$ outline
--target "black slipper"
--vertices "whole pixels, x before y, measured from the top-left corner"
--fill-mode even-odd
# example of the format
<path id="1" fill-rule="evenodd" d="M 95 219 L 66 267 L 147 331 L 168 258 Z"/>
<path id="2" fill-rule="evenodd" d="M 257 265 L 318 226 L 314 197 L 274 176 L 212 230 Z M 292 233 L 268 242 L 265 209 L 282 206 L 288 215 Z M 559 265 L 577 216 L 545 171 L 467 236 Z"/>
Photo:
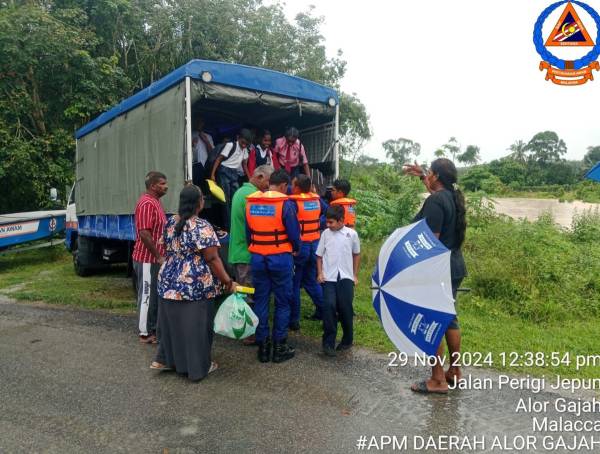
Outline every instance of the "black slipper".
<path id="1" fill-rule="evenodd" d="M 425 380 L 415 383 L 416 387 L 417 388 L 410 387 L 411 391 L 422 394 L 448 394 L 448 390 L 429 390 L 427 387 L 427 382 Z"/>

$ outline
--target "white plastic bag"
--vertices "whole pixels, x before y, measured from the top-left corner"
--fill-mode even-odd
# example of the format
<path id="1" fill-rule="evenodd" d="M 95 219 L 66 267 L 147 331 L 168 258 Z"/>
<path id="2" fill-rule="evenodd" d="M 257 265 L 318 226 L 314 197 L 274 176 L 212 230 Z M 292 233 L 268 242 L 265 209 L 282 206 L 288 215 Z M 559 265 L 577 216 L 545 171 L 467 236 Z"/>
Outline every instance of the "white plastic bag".
<path id="1" fill-rule="evenodd" d="M 250 336 L 254 334 L 258 323 L 258 318 L 245 301 L 243 297 L 240 293 L 236 293 L 229 296 L 220 306 L 215 317 L 214 324 L 214 332 L 233 339 L 242 339 Z"/>

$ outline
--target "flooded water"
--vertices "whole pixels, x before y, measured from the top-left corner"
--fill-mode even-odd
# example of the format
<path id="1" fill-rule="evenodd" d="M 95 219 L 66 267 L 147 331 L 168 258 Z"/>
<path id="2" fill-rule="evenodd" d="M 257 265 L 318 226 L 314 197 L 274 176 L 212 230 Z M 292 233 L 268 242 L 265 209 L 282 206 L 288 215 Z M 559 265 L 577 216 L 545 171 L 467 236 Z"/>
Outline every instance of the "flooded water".
<path id="1" fill-rule="evenodd" d="M 587 203 L 579 201 L 567 202 L 560 202 L 556 199 L 506 198 L 492 198 L 495 203 L 495 208 L 498 213 L 504 214 L 516 219 L 525 218 L 532 221 L 537 219 L 540 215 L 549 212 L 551 213 L 556 223 L 564 227 L 570 227 L 573 216 L 590 210 L 592 211 L 599 210 L 600 204 L 591 203 Z"/>

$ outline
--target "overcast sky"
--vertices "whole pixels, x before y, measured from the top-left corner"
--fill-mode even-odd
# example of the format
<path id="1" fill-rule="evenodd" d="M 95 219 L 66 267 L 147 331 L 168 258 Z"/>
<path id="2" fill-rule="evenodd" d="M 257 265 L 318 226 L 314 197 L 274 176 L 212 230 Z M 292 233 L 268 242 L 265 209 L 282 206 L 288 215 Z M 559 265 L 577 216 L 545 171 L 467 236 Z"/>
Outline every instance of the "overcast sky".
<path id="1" fill-rule="evenodd" d="M 420 142 L 423 156 L 430 161 L 434 151 L 454 135 L 463 146 L 474 144 L 480 147 L 483 160 L 488 161 L 508 154 L 506 150 L 517 138 L 527 141 L 538 131 L 554 130 L 568 145 L 567 159 L 581 159 L 590 145 L 600 145 L 600 71 L 595 76 L 596 80 L 579 87 L 557 86 L 546 80 L 538 67 L 541 60 L 532 43 L 533 28 L 538 16 L 552 1 L 430 0 L 426 1 L 386 0 L 286 0 L 285 10 L 290 18 L 314 4 L 317 14 L 326 17 L 322 31 L 331 57 L 340 47 L 348 64 L 341 88 L 347 92 L 355 92 L 367 108 L 375 136 L 366 147 L 367 154 L 380 159 L 384 157 L 380 144 L 387 139 L 402 137 Z M 569 50 L 550 48 L 560 58 L 567 58 L 566 52 L 572 52 L 571 59 L 579 58 L 589 51 L 589 47 Z M 562 5 L 545 22 L 543 35 L 545 39 L 563 11 Z M 597 32 L 594 21 L 577 7 L 584 24 L 595 42 Z M 600 12 L 600 1 L 588 0 L 589 4 Z"/>

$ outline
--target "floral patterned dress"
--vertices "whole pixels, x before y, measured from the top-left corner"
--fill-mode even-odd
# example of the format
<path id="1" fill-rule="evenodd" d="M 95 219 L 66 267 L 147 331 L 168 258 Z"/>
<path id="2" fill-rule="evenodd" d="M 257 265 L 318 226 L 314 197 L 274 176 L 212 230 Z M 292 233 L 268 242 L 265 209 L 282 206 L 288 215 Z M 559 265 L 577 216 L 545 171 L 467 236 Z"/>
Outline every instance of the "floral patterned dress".
<path id="1" fill-rule="evenodd" d="M 222 284 L 212 274 L 202 254 L 203 249 L 214 246 L 221 247 L 218 238 L 211 224 L 205 220 L 195 216 L 187 221 L 180 235 L 176 235 L 175 228 L 179 216 L 172 216 L 167 222 L 163 237 L 166 248 L 166 259 L 160 270 L 158 280 L 158 295 L 168 302 L 172 300 L 179 301 L 200 301 L 214 298 L 222 293 Z"/>

